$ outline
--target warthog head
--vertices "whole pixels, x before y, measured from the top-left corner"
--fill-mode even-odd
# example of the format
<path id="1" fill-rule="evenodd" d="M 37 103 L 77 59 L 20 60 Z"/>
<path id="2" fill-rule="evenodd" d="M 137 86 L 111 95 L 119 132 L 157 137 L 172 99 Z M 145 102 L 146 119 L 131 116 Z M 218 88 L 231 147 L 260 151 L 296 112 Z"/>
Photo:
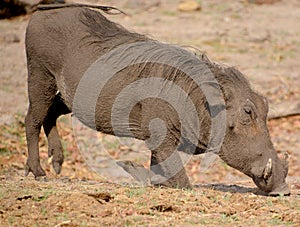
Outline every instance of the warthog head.
<path id="1" fill-rule="evenodd" d="M 288 165 L 286 159 L 279 159 L 271 141 L 267 125 L 268 103 L 266 99 L 252 90 L 243 75 L 237 70 L 228 68 L 224 73 L 228 75 L 229 72 L 231 76 L 217 76 L 224 94 L 226 105 L 226 110 L 227 126 L 225 138 L 219 155 L 227 164 L 251 177 L 258 188 L 270 195 L 275 195 L 282 194 L 287 195 L 291 193 L 285 181 L 288 171 Z"/>

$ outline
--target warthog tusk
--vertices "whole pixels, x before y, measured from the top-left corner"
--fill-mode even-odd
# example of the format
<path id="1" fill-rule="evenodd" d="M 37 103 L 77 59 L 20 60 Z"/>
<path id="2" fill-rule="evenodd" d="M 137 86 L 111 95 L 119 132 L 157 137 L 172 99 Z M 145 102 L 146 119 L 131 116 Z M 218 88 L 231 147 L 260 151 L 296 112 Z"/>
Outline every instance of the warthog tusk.
<path id="1" fill-rule="evenodd" d="M 269 159 L 264 170 L 263 177 L 266 181 L 270 176 L 272 172 L 272 160 L 270 157 Z"/>

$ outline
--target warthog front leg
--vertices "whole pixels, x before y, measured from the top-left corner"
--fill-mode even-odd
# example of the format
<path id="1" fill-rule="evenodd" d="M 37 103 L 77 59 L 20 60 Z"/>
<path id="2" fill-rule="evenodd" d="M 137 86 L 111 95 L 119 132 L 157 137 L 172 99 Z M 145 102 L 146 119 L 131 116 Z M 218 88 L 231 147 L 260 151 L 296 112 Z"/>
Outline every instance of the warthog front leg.
<path id="1" fill-rule="evenodd" d="M 175 188 L 192 188 L 187 175 L 182 161 L 177 150 L 176 151 L 177 144 L 176 140 L 167 137 L 162 144 L 156 149 L 152 151 L 151 157 L 150 176 L 151 184 L 158 185 Z"/>
<path id="2" fill-rule="evenodd" d="M 58 93 L 55 97 L 46 117 L 43 124 L 44 130 L 48 140 L 48 155 L 49 157 L 53 156 L 52 161 L 52 165 L 56 173 L 59 174 L 61 171 L 61 167 L 64 159 L 63 154 L 63 150 L 62 146 L 57 129 L 56 124 L 57 118 L 61 115 L 70 113 L 70 111 L 66 105 L 64 103 L 59 94 Z"/>

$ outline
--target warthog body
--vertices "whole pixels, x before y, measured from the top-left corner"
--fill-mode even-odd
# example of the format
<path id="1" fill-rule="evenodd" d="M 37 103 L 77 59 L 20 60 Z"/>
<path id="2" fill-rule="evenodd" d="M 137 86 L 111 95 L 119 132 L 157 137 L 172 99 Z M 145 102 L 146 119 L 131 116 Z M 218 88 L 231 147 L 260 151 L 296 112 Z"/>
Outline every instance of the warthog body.
<path id="1" fill-rule="evenodd" d="M 35 12 L 29 23 L 26 34 L 26 45 L 28 69 L 28 88 L 30 105 L 26 119 L 26 132 L 28 147 L 28 159 L 26 165 L 27 174 L 31 171 L 36 177 L 46 175 L 40 164 L 39 156 L 38 139 L 42 125 L 49 141 L 49 156 L 53 156 L 52 163 L 56 172 L 60 173 L 63 160 L 62 148 L 56 127 L 56 120 L 60 115 L 72 112 L 85 124 L 107 134 L 123 136 L 130 136 L 127 132 L 131 132 L 135 138 L 148 141 L 149 147 L 152 153 L 151 162 L 152 171 L 157 175 L 168 176 L 167 172 L 175 166 L 181 166 L 179 159 L 175 157 L 173 163 L 162 164 L 176 149 L 186 151 L 194 147 L 193 154 L 199 154 L 205 152 L 208 146 L 214 113 L 203 92 L 197 84 L 181 70 L 176 70 L 172 66 L 155 62 L 134 64 L 117 71 L 113 78 L 107 81 L 97 99 L 94 115 L 95 119 L 94 126 L 87 117 L 91 111 L 84 108 L 86 103 L 77 102 L 74 108 L 75 98 L 80 82 L 88 69 L 97 60 L 117 47 L 126 44 L 149 42 L 155 46 L 154 51 L 165 45 L 139 34 L 131 32 L 108 20 L 101 13 L 82 7 L 61 8 Z M 280 193 L 289 194 L 289 190 L 285 182 L 285 178 L 287 174 L 287 165 L 285 161 L 278 158 L 270 139 L 266 123 L 267 118 L 268 106 L 266 99 L 253 91 L 244 76 L 236 69 L 217 65 L 204 58 L 198 58 L 184 50 L 178 50 L 181 54 L 173 57 L 180 59 L 185 56 L 196 64 L 203 65 L 203 71 L 198 72 L 199 76 L 205 77 L 206 73 L 204 69 L 209 69 L 218 84 L 224 104 L 216 108 L 215 115 L 226 110 L 226 119 L 221 124 L 225 125 L 224 137 L 222 145 L 218 154 L 227 164 L 239 170 L 252 178 L 258 187 L 271 195 Z M 112 116 L 112 108 L 120 92 L 128 86 L 139 79 L 147 79 L 156 77 L 166 82 L 171 82 L 182 89 L 190 97 L 196 108 L 200 131 L 197 137 L 197 142 L 192 142 L 183 135 L 189 134 L 189 127 L 181 126 L 180 117 L 172 105 L 163 100 L 152 97 L 141 100 L 137 99 L 142 93 L 131 96 L 131 100 L 125 100 L 123 106 L 126 110 L 127 101 L 135 104 L 130 111 L 128 125 L 117 126 L 118 130 L 113 127 Z M 153 178 L 151 183 L 175 187 L 191 187 L 183 167 L 177 172 L 158 184 Z M 160 118 L 165 124 L 166 132 L 162 141 L 159 146 L 155 146 L 155 130 L 148 129 L 151 120 Z M 168 94 L 167 88 L 162 87 L 160 93 Z M 187 59 L 183 66 L 192 62 Z M 104 71 L 107 65 L 102 65 Z M 191 110 L 186 109 L 187 115 Z"/>

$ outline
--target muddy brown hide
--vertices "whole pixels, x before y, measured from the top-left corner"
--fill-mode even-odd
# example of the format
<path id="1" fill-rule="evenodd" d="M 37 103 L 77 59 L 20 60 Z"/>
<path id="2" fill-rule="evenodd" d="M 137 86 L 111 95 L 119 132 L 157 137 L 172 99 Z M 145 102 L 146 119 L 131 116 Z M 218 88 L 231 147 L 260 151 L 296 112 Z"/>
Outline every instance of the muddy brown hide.
<path id="1" fill-rule="evenodd" d="M 48 138 L 49 150 L 49 156 L 53 156 L 52 163 L 56 172 L 60 173 L 63 160 L 62 148 L 56 127 L 56 120 L 60 115 L 72 112 L 84 123 L 89 125 L 84 116 L 89 114 L 88 110 L 81 109 L 79 115 L 73 108 L 74 97 L 79 83 L 87 69 L 99 58 L 120 45 L 146 41 L 152 42 L 159 47 L 165 45 L 139 34 L 130 32 L 119 25 L 107 20 L 101 13 L 85 8 L 72 7 L 64 9 L 51 9 L 34 13 L 29 23 L 26 34 L 26 44 L 28 71 L 28 90 L 30 103 L 25 123 L 28 148 L 28 159 L 26 165 L 26 173 L 32 172 L 36 177 L 44 176 L 45 172 L 41 167 L 39 157 L 38 138 L 42 125 Z M 192 143 L 182 135 L 190 133 L 182 126 L 176 109 L 171 105 L 163 100 L 152 97 L 136 102 L 130 113 L 128 130 L 137 138 L 148 141 L 148 145 L 152 153 L 151 160 L 152 183 L 172 187 L 191 187 L 180 158 L 175 152 L 176 148 L 185 152 L 194 146 L 193 154 L 199 154 L 205 152 L 208 146 L 211 128 L 211 111 L 207 106 L 207 99 L 197 84 L 183 72 L 172 67 L 156 63 L 131 65 L 119 71 L 105 85 L 98 97 L 95 112 L 95 129 L 104 133 L 122 136 L 128 136 L 120 130 L 116 133 L 112 128 L 111 110 L 118 94 L 127 86 L 139 79 L 155 77 L 170 81 L 187 93 L 196 107 L 200 130 L 197 143 Z M 287 163 L 283 160 L 279 160 L 271 142 L 266 124 L 268 108 L 266 99 L 253 91 L 244 76 L 237 69 L 222 67 L 204 58 L 199 57 L 196 62 L 209 69 L 219 84 L 225 104 L 220 110 L 226 110 L 226 132 L 219 156 L 229 165 L 251 177 L 260 189 L 270 194 L 289 194 L 289 190 L 285 182 L 285 178 L 287 174 Z M 152 120 L 160 118 L 166 126 L 166 134 L 157 148 L 148 140 L 161 135 L 150 132 L 149 125 Z M 160 164 L 174 153 L 174 163 Z M 182 55 L 193 55 L 182 49 Z M 158 180 L 157 176 L 165 177 L 163 182 Z M 177 169 L 176 174 L 171 174 L 175 165 Z"/>

